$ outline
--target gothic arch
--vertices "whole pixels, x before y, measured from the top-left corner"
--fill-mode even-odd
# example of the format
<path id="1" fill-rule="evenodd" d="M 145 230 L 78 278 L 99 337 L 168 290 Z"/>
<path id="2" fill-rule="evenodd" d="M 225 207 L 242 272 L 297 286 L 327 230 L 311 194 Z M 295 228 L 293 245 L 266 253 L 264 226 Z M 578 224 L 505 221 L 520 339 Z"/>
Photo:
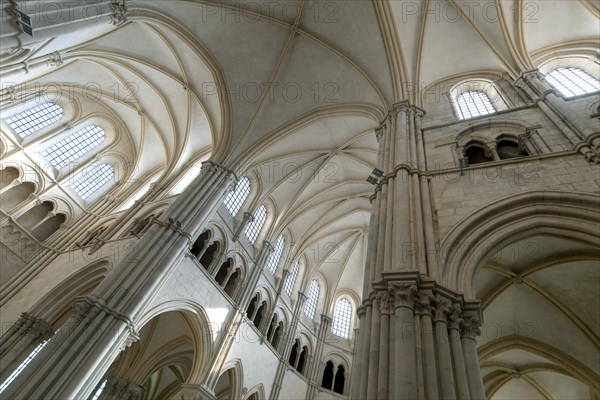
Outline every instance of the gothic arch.
<path id="1" fill-rule="evenodd" d="M 473 274 L 491 250 L 530 235 L 534 232 L 555 235 L 566 235 L 573 239 L 599 246 L 597 234 L 597 208 L 598 196 L 583 193 L 549 192 L 533 191 L 506 197 L 471 214 L 453 228 L 442 242 L 440 250 L 441 276 L 446 284 L 464 294 L 467 299 L 474 299 L 472 284 Z"/>
<path id="2" fill-rule="evenodd" d="M 490 385 L 488 393 L 489 398 L 509 379 L 517 377 L 515 374 L 521 375 L 537 370 L 550 371 L 571 377 L 583 383 L 596 392 L 596 396 L 600 394 L 600 378 L 597 372 L 592 370 L 571 355 L 557 348 L 532 338 L 526 338 L 514 336 L 509 336 L 487 343 L 479 348 L 478 352 L 482 369 L 491 368 L 498 368 L 506 373 L 506 380 L 494 383 L 499 377 L 491 374 L 484 376 L 484 384 Z M 496 363 L 490 360 L 493 356 L 515 349 L 521 350 L 541 358 L 547 360 L 547 363 L 539 363 L 531 364 L 524 370 L 513 371 L 509 366 Z"/>
<path id="3" fill-rule="evenodd" d="M 361 305 L 360 298 L 354 291 L 347 289 L 338 289 L 334 294 L 331 302 L 328 308 L 327 315 L 334 316 L 337 301 L 341 298 L 345 298 L 350 301 L 353 309 L 353 313 L 356 313 L 357 308 Z"/>
<path id="4" fill-rule="evenodd" d="M 348 358 L 339 351 L 330 351 L 323 357 L 320 363 L 320 366 L 323 367 L 329 360 L 333 361 L 336 366 L 342 364 L 346 369 L 347 374 L 350 370 L 350 366 L 351 364 Z"/>
<path id="5" fill-rule="evenodd" d="M 321 271 L 315 271 L 309 277 L 309 274 L 305 274 L 304 279 L 302 283 L 301 291 L 306 295 L 308 295 L 309 288 L 311 283 L 313 279 L 316 280 L 319 286 L 319 292 L 316 305 L 315 312 L 315 319 L 319 319 L 319 315 L 325 313 L 331 306 L 331 294 L 329 288 L 328 281 L 325 276 Z"/>
<path id="6" fill-rule="evenodd" d="M 158 304 L 142 313 L 134 323 L 139 327 L 145 326 L 149 321 L 158 316 L 166 313 L 176 311 L 183 315 L 187 323 L 192 334 L 192 345 L 195 352 L 194 361 L 187 379 L 187 383 L 199 384 L 208 372 L 210 357 L 214 346 L 210 320 L 202 305 L 188 299 L 172 299 L 165 302 Z"/>
<path id="7" fill-rule="evenodd" d="M 243 399 L 248 400 L 264 400 L 266 399 L 264 386 L 262 383 L 254 386 L 248 390 L 247 396 Z"/>
<path id="8" fill-rule="evenodd" d="M 224 390 L 228 390 L 229 398 L 231 400 L 243 398 L 243 392 L 244 374 L 243 365 L 240 359 L 233 359 L 225 363 L 221 369 L 222 372 L 219 374 L 219 378 L 214 389 L 216 395 L 219 399 L 220 393 Z M 220 388 L 219 385 L 222 377 L 223 379 L 227 373 L 228 383 L 227 387 Z"/>
<path id="9" fill-rule="evenodd" d="M 31 309 L 32 314 L 41 318 L 53 325 L 58 325 L 67 318 L 70 311 L 75 303 L 77 297 L 91 293 L 102 281 L 112 268 L 112 261 L 108 256 L 102 259 L 69 276 L 60 283 L 37 302 Z"/>

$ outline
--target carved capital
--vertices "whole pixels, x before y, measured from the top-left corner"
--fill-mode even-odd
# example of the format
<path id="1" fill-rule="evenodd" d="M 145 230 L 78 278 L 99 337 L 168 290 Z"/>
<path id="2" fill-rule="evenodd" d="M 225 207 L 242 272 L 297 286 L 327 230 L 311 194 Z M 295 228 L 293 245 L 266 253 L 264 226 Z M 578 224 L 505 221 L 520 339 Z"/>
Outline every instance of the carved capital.
<path id="1" fill-rule="evenodd" d="M 478 336 L 481 334 L 480 329 L 481 323 L 478 314 L 471 312 L 464 313 L 462 322 L 460 323 L 461 333 L 461 337 L 467 337 L 474 340 Z"/>
<path id="2" fill-rule="evenodd" d="M 103 392 L 111 396 L 111 398 L 121 400 L 133 400 L 137 399 L 142 395 L 143 391 L 143 387 L 133 383 L 114 377 L 108 377 L 105 388 Z"/>
<path id="3" fill-rule="evenodd" d="M 384 129 L 382 128 L 377 128 L 375 131 L 376 138 L 378 143 L 380 143 L 382 138 L 383 138 L 383 133 Z"/>
<path id="4" fill-rule="evenodd" d="M 536 79 L 544 79 L 544 75 L 537 69 L 533 69 L 535 70 L 526 71 L 521 74 L 521 77 L 526 80 L 530 82 L 534 81 Z"/>
<path id="5" fill-rule="evenodd" d="M 441 296 L 437 295 L 434 300 L 435 304 L 435 321 L 439 321 L 446 322 L 448 319 L 452 311 L 452 304 L 448 300 L 441 297 Z"/>
<path id="6" fill-rule="evenodd" d="M 376 295 L 377 301 L 379 308 L 381 314 L 392 314 L 394 311 L 394 295 L 388 292 L 381 292 Z"/>
<path id="7" fill-rule="evenodd" d="M 326 330 L 331 326 L 332 320 L 333 319 L 324 314 L 321 314 L 321 327 L 322 327 Z"/>
<path id="8" fill-rule="evenodd" d="M 111 25 L 119 26 L 128 21 L 126 14 L 128 10 L 124 4 L 117 0 L 113 0 L 110 6 L 112 12 L 111 17 Z"/>
<path id="9" fill-rule="evenodd" d="M 431 315 L 433 308 L 432 303 L 434 299 L 433 295 L 429 293 L 421 293 L 418 297 L 415 306 L 415 313 L 422 315 Z"/>
<path id="10" fill-rule="evenodd" d="M 50 66 L 55 67 L 60 66 L 64 63 L 63 62 L 61 54 L 57 51 L 47 54 L 45 60 L 47 65 Z"/>
<path id="11" fill-rule="evenodd" d="M 86 324 L 90 324 L 101 312 L 116 319 L 125 324 L 126 337 L 120 348 L 121 351 L 139 339 L 139 335 L 131 319 L 127 316 L 108 306 L 103 299 L 97 298 L 96 296 L 89 294 L 78 299 L 73 309 L 73 316 L 77 319 Z"/>
<path id="12" fill-rule="evenodd" d="M 410 102 L 407 100 L 405 100 L 398 103 L 394 104 L 391 112 L 395 114 L 399 113 L 400 112 L 406 112 L 410 110 L 411 108 Z"/>
<path id="13" fill-rule="evenodd" d="M 454 329 L 459 330 L 460 328 L 460 324 L 461 324 L 463 320 L 462 316 L 462 312 L 460 304 L 456 303 L 454 303 L 451 307 L 451 309 L 448 317 L 449 327 L 450 329 Z"/>
<path id="14" fill-rule="evenodd" d="M 408 308 L 413 309 L 416 298 L 416 295 L 418 291 L 416 284 L 410 283 L 411 284 L 397 285 L 392 285 L 391 289 L 393 293 L 394 297 L 394 307 L 397 308 L 405 307 Z"/>
<path id="15" fill-rule="evenodd" d="M 55 329 L 48 323 L 42 319 L 35 316 L 26 312 L 21 314 L 20 318 L 17 321 L 10 329 L 16 332 L 20 331 L 23 336 L 31 334 L 33 335 L 34 339 L 46 340 L 52 337 L 55 333 Z"/>

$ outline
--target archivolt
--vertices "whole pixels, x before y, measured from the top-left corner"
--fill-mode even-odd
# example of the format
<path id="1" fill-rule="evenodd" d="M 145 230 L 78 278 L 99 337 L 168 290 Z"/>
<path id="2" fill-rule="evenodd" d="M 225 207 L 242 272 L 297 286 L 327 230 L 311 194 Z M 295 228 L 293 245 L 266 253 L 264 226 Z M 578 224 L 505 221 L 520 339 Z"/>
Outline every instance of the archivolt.
<path id="1" fill-rule="evenodd" d="M 534 191 L 507 197 L 481 209 L 467 217 L 450 231 L 438 250 L 438 256 L 441 262 L 441 275 L 444 283 L 464 294 L 467 299 L 473 299 L 472 277 L 475 271 L 482 263 L 487 255 L 493 250 L 536 233 L 563 235 L 587 243 L 600 246 L 600 240 L 597 235 L 597 228 L 600 221 L 598 214 L 598 202 L 600 197 L 582 193 L 546 192 Z"/>

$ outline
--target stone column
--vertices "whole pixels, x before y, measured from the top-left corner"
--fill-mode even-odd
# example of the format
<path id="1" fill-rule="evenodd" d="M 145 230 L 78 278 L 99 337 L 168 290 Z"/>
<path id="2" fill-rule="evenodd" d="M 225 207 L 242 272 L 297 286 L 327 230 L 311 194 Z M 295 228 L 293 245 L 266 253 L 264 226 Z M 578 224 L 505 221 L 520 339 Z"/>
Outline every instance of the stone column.
<path id="1" fill-rule="evenodd" d="M 475 338 L 480 334 L 480 320 L 478 309 L 474 310 L 470 310 L 466 309 L 463 313 L 463 320 L 460 325 L 461 327 L 461 341 L 469 390 L 471 400 L 485 400 L 485 395 L 477 351 Z"/>
<path id="2" fill-rule="evenodd" d="M 0 378 L 3 380 L 12 373 L 27 351 L 43 341 L 48 340 L 53 336 L 56 329 L 42 319 L 28 313 L 22 313 L 19 319 L 15 323 L 0 339 L 0 357 L 3 361 L 0 365 Z"/>
<path id="3" fill-rule="evenodd" d="M 457 399 L 463 400 L 470 400 L 469 389 L 460 335 L 460 325 L 463 321 L 460 306 L 458 303 L 454 303 L 449 318 L 449 334 L 452 357 L 456 381 L 456 387 Z"/>
<path id="4" fill-rule="evenodd" d="M 306 397 L 307 400 L 313 399 L 317 389 L 320 385 L 321 382 L 320 377 L 321 370 L 320 369 L 324 344 L 329 334 L 331 327 L 332 319 L 323 313 L 321 316 L 321 321 L 317 336 L 315 352 L 311 355 L 312 361 L 308 367 L 310 368 L 305 375 L 309 378 L 309 386 Z"/>
<path id="5" fill-rule="evenodd" d="M 382 399 L 389 398 L 389 384 L 387 371 L 389 370 L 390 356 L 390 335 L 390 319 L 391 315 L 394 311 L 393 302 L 393 296 L 386 291 L 382 291 L 377 296 L 377 302 L 379 306 L 380 318 L 380 329 L 379 352 L 379 363 L 378 370 L 382 372 L 378 376 L 377 398 Z"/>
<path id="6" fill-rule="evenodd" d="M 379 151 L 377 165 L 384 173 L 370 198 L 372 206 L 363 290 L 363 303 L 357 312 L 360 320 L 351 391 L 353 398 L 360 399 L 388 398 L 414 400 L 463 399 L 469 396 L 465 362 L 459 331 L 455 331 L 458 340 L 450 346 L 447 339 L 448 327 L 443 317 L 450 304 L 456 303 L 460 312 L 464 301 L 462 295 L 442 286 L 438 281 L 440 276 L 434 211 L 425 153 L 421 119 L 425 112 L 406 101 L 395 104 L 378 131 Z M 436 308 L 435 322 L 432 313 L 437 304 L 436 296 L 446 299 L 439 316 Z M 394 313 L 389 311 L 389 295 L 393 300 Z M 456 381 L 451 375 L 458 369 Z M 457 154 L 457 159 L 461 161 L 463 154 Z M 461 353 L 453 358 L 456 351 Z"/>
<path id="7" fill-rule="evenodd" d="M 450 301 L 437 294 L 435 297 L 435 334 L 437 354 L 437 360 L 440 384 L 440 398 L 444 400 L 456 400 L 454 375 L 451 356 L 450 341 L 447 324 L 447 319 L 452 309 Z"/>
<path id="8" fill-rule="evenodd" d="M 306 297 L 303 293 L 299 292 L 298 294 L 298 298 L 295 305 L 292 320 L 288 329 L 285 333 L 285 337 L 281 348 L 278 367 L 269 399 L 272 400 L 277 400 L 281 391 L 282 384 L 285 373 L 287 370 L 288 363 L 287 358 L 292 346 L 294 342 L 296 332 L 298 325 L 299 319 L 303 309 Z"/>
<path id="9" fill-rule="evenodd" d="M 350 398 L 352 399 L 356 399 L 360 398 L 360 382 L 362 378 L 364 365 L 363 367 L 364 354 L 363 343 L 360 333 L 360 327 L 355 330 L 355 343 L 356 349 L 354 357 L 352 374 Z M 363 326 L 366 311 L 364 305 L 357 308 L 357 316 L 359 320 L 358 327 Z"/>
<path id="10" fill-rule="evenodd" d="M 370 399 L 373 398 L 377 398 L 378 394 L 379 366 L 379 360 L 380 356 L 385 356 L 385 354 L 379 354 L 380 330 L 380 313 L 379 302 L 374 292 L 371 297 L 371 302 L 373 305 L 371 311 L 371 334 L 369 340 L 369 362 L 367 394 L 366 398 Z"/>
<path id="11" fill-rule="evenodd" d="M 422 290 L 416 305 L 416 313 L 419 318 L 420 316 L 421 337 L 423 349 L 423 368 L 425 391 L 427 399 L 439 399 L 438 382 L 438 367 L 436 357 L 436 351 L 434 343 L 434 333 L 432 321 L 432 304 L 434 297 L 431 290 Z"/>
<path id="12" fill-rule="evenodd" d="M 87 398 L 97 385 L 99 377 L 103 375 L 120 352 L 138 338 L 135 320 L 144 312 L 149 296 L 159 288 L 177 265 L 219 206 L 234 180 L 233 172 L 213 162 L 207 162 L 198 178 L 188 187 L 150 228 L 132 249 L 122 262 L 114 268 L 94 291 L 77 302 L 73 313 L 64 325 L 50 347 L 46 346 L 30 364 L 5 391 L 7 398 Z"/>
<path id="13" fill-rule="evenodd" d="M 497 151 L 497 146 L 496 142 L 489 142 L 487 143 L 486 144 L 486 151 L 487 155 L 495 161 L 497 161 L 501 160 L 501 159 Z"/>
<path id="14" fill-rule="evenodd" d="M 395 313 L 395 354 L 396 368 L 395 387 L 394 391 L 396 399 L 409 400 L 417 399 L 417 394 L 418 390 L 417 386 L 416 361 L 416 352 L 414 317 L 414 305 L 417 293 L 417 286 L 413 283 L 409 283 L 403 285 L 393 286 Z"/>

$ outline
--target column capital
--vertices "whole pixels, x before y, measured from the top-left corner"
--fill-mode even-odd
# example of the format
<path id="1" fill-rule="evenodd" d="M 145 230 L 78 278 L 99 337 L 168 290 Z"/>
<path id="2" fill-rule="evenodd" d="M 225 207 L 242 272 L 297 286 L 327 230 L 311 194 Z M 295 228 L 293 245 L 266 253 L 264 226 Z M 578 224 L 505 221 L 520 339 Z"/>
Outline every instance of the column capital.
<path id="1" fill-rule="evenodd" d="M 44 340 L 51 338 L 54 334 L 56 329 L 50 324 L 41 318 L 35 316 L 29 313 L 23 312 L 17 321 L 11 329 L 13 328 L 18 331 L 22 331 L 24 336 L 30 333 L 34 334 L 34 338 Z"/>
<path id="2" fill-rule="evenodd" d="M 460 324 L 461 332 L 461 337 L 466 337 L 475 340 L 475 338 L 481 334 L 480 328 L 481 322 L 477 312 L 472 311 L 468 311 L 463 313 L 463 319 Z"/>
<path id="3" fill-rule="evenodd" d="M 321 323 L 323 326 L 327 326 L 331 325 L 332 321 L 332 318 L 325 314 L 321 314 Z"/>
<path id="4" fill-rule="evenodd" d="M 216 173 L 231 176 L 235 179 L 235 182 L 237 182 L 237 175 L 233 171 L 218 163 L 214 161 L 208 160 L 201 163 L 201 175 L 207 175 L 210 173 Z"/>
<path id="5" fill-rule="evenodd" d="M 216 396 L 213 390 L 204 385 L 186 384 L 180 384 L 180 391 L 182 395 L 182 400 L 216 400 Z"/>
<path id="6" fill-rule="evenodd" d="M 110 7 L 112 12 L 111 17 L 111 24 L 116 26 L 120 26 L 128 21 L 127 14 L 126 16 L 128 10 L 126 6 L 125 7 L 125 2 L 121 3 L 120 1 L 116 0 L 111 0 Z"/>
<path id="7" fill-rule="evenodd" d="M 526 80 L 531 82 L 534 79 L 543 79 L 544 75 L 537 69 L 534 69 L 522 72 L 518 80 L 522 78 Z"/>
<path id="8" fill-rule="evenodd" d="M 301 301 L 303 304 L 307 298 L 307 297 L 304 293 L 299 291 L 298 294 L 298 301 Z"/>
<path id="9" fill-rule="evenodd" d="M 47 65 L 48 66 L 57 67 L 62 65 L 63 64 L 62 55 L 57 51 L 50 53 L 45 56 L 45 61 Z"/>
<path id="10" fill-rule="evenodd" d="M 127 315 L 123 314 L 107 305 L 103 299 L 98 298 L 91 294 L 80 297 L 76 302 L 73 308 L 73 317 L 79 320 L 89 324 L 102 312 L 113 317 L 126 325 L 126 336 L 125 340 L 121 346 L 120 350 L 123 350 L 139 339 L 139 334 L 132 320 Z"/>
<path id="11" fill-rule="evenodd" d="M 109 395 L 111 399 L 126 400 L 131 400 L 139 398 L 143 392 L 143 387 L 134 383 L 115 377 L 108 377 L 106 380 L 106 385 L 103 391 L 101 398 Z"/>
<path id="12" fill-rule="evenodd" d="M 383 291 L 378 293 L 377 293 L 376 297 L 380 312 L 382 314 L 390 315 L 394 313 L 394 294 L 387 291 Z"/>
<path id="13" fill-rule="evenodd" d="M 433 295 L 430 293 L 425 292 L 421 292 L 417 297 L 415 304 L 415 313 L 422 315 L 427 315 L 431 316 L 433 309 L 432 303 L 435 299 Z"/>
<path id="14" fill-rule="evenodd" d="M 383 138 L 383 130 L 384 132 L 383 123 L 382 126 L 378 128 L 375 129 L 375 133 L 376 137 L 378 143 L 380 143 L 382 138 Z"/>
<path id="15" fill-rule="evenodd" d="M 419 107 L 415 106 L 416 105 L 411 104 L 409 100 L 404 100 L 399 102 L 392 105 L 392 108 L 389 113 L 394 115 L 400 112 L 404 112 L 411 113 L 418 117 L 425 115 L 425 111 Z"/>
<path id="16" fill-rule="evenodd" d="M 395 309 L 403 307 L 413 309 L 416 297 L 418 290 L 416 283 L 409 283 L 407 284 L 392 284 L 390 287 L 394 297 L 394 305 Z"/>
<path id="17" fill-rule="evenodd" d="M 449 328 L 450 329 L 460 330 L 460 324 L 462 323 L 463 319 L 461 307 L 459 303 L 456 303 L 452 304 L 450 312 L 448 316 Z"/>
<path id="18" fill-rule="evenodd" d="M 448 300 L 439 295 L 436 295 L 434 300 L 435 308 L 435 315 L 434 317 L 435 321 L 440 321 L 446 323 L 452 311 L 452 303 Z"/>
<path id="19" fill-rule="evenodd" d="M 359 319 L 365 316 L 366 314 L 366 307 L 364 303 L 363 305 L 361 305 L 357 308 L 356 313 L 359 318 Z"/>

